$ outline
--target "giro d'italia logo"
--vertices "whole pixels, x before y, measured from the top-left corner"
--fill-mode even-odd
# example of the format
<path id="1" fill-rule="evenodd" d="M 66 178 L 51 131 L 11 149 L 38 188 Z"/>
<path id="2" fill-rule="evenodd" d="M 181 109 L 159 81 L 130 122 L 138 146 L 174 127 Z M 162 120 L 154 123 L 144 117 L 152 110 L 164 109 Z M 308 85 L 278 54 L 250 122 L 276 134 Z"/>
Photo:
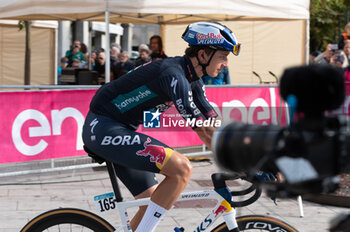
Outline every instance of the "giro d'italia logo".
<path id="1" fill-rule="evenodd" d="M 158 109 L 157 111 L 144 111 L 143 114 L 143 127 L 146 128 L 161 128 L 161 114 Z"/>

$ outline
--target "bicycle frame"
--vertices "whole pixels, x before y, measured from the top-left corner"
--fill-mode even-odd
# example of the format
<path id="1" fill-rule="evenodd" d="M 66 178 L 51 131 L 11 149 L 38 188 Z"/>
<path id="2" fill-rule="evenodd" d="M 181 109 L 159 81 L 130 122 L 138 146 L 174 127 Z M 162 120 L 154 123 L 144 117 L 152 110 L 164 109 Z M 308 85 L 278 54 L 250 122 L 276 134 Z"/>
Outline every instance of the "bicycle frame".
<path id="1" fill-rule="evenodd" d="M 238 227 L 236 220 L 236 213 L 235 209 L 231 205 L 232 197 L 228 188 L 223 188 L 216 190 L 206 190 L 182 193 L 176 202 L 179 202 L 189 200 L 209 199 L 213 199 L 218 201 L 215 207 L 210 210 L 210 212 L 206 218 L 202 220 L 196 228 L 188 231 L 204 231 L 212 225 L 214 221 L 222 215 L 223 216 L 227 226 L 230 230 L 234 229 Z M 150 198 L 141 199 L 123 202 L 119 202 L 116 204 L 122 221 L 122 226 L 118 227 L 115 232 L 125 231 L 123 232 L 132 232 L 130 225 L 130 221 L 126 210 L 132 207 L 136 207 L 144 205 L 148 205 Z"/>
<path id="2" fill-rule="evenodd" d="M 214 190 L 205 190 L 192 192 L 182 193 L 177 201 L 193 200 L 198 199 L 214 199 L 219 203 L 212 209 L 207 217 L 201 221 L 199 225 L 192 231 L 198 232 L 205 231 L 218 217 L 223 216 L 228 229 L 238 231 L 238 225 L 236 219 L 236 210 L 231 206 L 240 207 L 248 205 L 254 202 L 260 197 L 261 191 L 256 191 L 254 195 L 247 200 L 239 202 L 232 202 L 232 195 L 237 196 L 243 196 L 257 189 L 253 185 L 245 190 L 234 192 L 230 192 L 229 188 L 226 185 L 225 181 L 237 179 L 243 177 L 242 174 L 234 174 L 234 175 L 219 173 L 215 173 L 211 176 L 214 187 Z M 116 171 L 112 162 L 106 161 L 107 166 L 113 189 L 116 199 L 116 205 L 119 211 L 122 223 L 122 226 L 117 228 L 116 232 L 124 230 L 124 232 L 132 232 L 128 215 L 126 209 L 145 205 L 149 205 L 150 198 L 141 199 L 124 202 L 121 195 L 116 175 Z M 105 161 L 95 154 L 91 153 L 86 147 L 84 147 L 89 155 L 100 163 Z"/>

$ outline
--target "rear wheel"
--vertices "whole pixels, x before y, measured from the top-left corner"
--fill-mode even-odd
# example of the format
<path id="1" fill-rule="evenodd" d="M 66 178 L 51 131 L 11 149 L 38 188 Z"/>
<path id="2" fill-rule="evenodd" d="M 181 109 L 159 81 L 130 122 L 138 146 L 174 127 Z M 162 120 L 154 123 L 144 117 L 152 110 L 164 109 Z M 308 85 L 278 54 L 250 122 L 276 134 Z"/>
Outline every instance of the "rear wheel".
<path id="1" fill-rule="evenodd" d="M 64 208 L 60 209 L 57 209 L 46 212 L 36 217 L 26 224 L 20 232 L 43 232 L 41 231 L 56 232 L 62 231 L 69 232 L 82 231 L 93 232 L 113 232 L 114 228 L 106 221 L 102 218 L 90 212 L 78 209 L 68 208 Z"/>
<path id="2" fill-rule="evenodd" d="M 278 231 L 289 232 L 298 232 L 297 230 L 288 224 L 278 219 L 272 217 L 257 215 L 247 215 L 249 216 L 244 216 L 238 217 L 236 218 L 238 225 L 240 231 L 245 232 L 254 231 L 252 232 L 261 231 L 265 231 L 265 232 L 269 231 L 274 232 Z M 212 232 L 229 232 L 228 228 L 224 222 L 212 230 Z"/>

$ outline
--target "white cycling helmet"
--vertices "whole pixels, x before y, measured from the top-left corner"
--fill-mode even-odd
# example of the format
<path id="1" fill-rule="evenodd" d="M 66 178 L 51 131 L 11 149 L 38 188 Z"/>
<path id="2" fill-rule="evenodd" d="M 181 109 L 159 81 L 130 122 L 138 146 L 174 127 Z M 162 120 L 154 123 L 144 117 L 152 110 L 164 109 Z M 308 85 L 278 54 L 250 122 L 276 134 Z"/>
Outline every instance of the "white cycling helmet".
<path id="1" fill-rule="evenodd" d="M 188 25 L 185 31 L 182 36 L 183 39 L 191 45 L 198 46 L 208 46 L 214 49 L 225 50 L 232 52 L 236 57 L 240 51 L 240 45 L 237 41 L 236 37 L 230 29 L 220 23 L 203 21 L 205 22 L 199 22 Z"/>

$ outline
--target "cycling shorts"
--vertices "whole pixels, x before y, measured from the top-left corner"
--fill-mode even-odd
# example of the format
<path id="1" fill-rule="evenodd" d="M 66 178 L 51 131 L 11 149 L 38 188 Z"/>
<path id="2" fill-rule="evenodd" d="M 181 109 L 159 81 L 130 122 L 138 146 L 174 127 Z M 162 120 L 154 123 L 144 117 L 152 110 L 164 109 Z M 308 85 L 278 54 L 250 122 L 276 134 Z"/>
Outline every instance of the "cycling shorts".
<path id="1" fill-rule="evenodd" d="M 124 184 L 134 196 L 138 195 L 157 183 L 154 173 L 159 173 L 170 158 L 174 150 L 166 145 L 151 137 L 141 133 L 136 132 L 123 124 L 105 116 L 95 114 L 90 111 L 86 118 L 83 129 L 83 139 L 85 146 L 98 155 L 105 159 L 114 163 L 116 168 L 117 176 Z"/>

